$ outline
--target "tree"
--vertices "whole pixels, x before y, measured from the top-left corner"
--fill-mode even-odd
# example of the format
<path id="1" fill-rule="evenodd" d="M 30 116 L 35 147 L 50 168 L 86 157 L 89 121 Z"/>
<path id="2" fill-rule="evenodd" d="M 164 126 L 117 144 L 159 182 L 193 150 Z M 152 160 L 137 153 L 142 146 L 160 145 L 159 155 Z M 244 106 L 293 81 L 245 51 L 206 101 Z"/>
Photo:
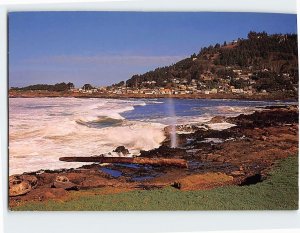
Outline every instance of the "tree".
<path id="1" fill-rule="evenodd" d="M 67 84 L 69 90 L 74 89 L 74 87 L 75 87 L 73 83 L 70 82 L 68 83 Z"/>
<path id="2" fill-rule="evenodd" d="M 93 89 L 92 85 L 90 84 L 83 84 L 85 85 L 81 88 L 84 90 L 89 90 Z"/>

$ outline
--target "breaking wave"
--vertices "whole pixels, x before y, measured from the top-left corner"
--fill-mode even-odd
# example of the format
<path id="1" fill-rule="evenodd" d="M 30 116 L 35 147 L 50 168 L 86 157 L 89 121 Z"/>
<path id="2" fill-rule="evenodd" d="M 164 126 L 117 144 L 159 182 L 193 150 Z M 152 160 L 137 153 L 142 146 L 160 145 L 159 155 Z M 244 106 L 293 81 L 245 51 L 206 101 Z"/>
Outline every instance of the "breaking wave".
<path id="1" fill-rule="evenodd" d="M 128 121 L 121 116 L 121 113 L 134 110 L 134 106 L 146 106 L 144 101 L 104 99 L 44 98 L 23 99 L 19 98 L 15 99 L 11 99 L 9 108 L 10 116 L 9 128 L 10 132 L 9 137 L 10 143 L 9 153 L 10 165 L 9 170 L 10 174 L 14 174 L 42 169 L 51 169 L 68 168 L 82 166 L 82 163 L 65 163 L 59 161 L 59 157 L 66 156 L 90 156 L 104 154 L 111 152 L 118 146 L 122 145 L 129 149 L 131 154 L 138 154 L 140 150 L 148 150 L 158 147 L 165 138 L 163 131 L 165 125 L 157 123 L 134 121 Z"/>
<path id="2" fill-rule="evenodd" d="M 110 153 L 118 146 L 124 146 L 128 148 L 131 156 L 139 154 L 140 150 L 148 150 L 159 147 L 161 143 L 165 138 L 163 127 L 170 124 L 170 116 L 164 112 L 167 102 L 162 99 L 137 100 L 133 99 L 124 100 L 116 99 L 104 99 L 90 98 L 86 99 L 74 98 L 14 98 L 9 100 L 9 173 L 14 174 L 45 169 L 73 168 L 82 166 L 82 163 L 67 163 L 58 161 L 61 156 L 90 156 Z M 177 124 L 207 123 L 215 115 L 233 116 L 242 113 L 246 114 L 259 109 L 255 107 L 272 104 L 267 102 L 248 102 L 225 100 L 174 100 Z M 208 124 L 208 127 L 220 130 L 233 126 L 226 123 Z"/>

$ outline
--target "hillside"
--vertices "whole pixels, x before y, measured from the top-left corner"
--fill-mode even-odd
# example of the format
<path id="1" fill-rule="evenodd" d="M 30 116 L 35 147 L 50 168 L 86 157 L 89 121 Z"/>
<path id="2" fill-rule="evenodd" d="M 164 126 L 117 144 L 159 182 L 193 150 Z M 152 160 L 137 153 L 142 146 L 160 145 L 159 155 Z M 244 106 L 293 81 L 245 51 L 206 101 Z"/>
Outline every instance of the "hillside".
<path id="1" fill-rule="evenodd" d="M 264 32 L 259 33 L 253 32 L 249 32 L 247 39 L 238 39 L 230 43 L 217 44 L 202 48 L 198 54 L 194 54 L 189 57 L 169 66 L 159 68 L 140 75 L 133 75 L 129 80 L 113 85 L 113 87 L 118 87 L 123 86 L 126 82 L 126 87 L 136 89 L 147 88 L 151 89 L 164 88 L 183 90 L 190 90 L 192 93 L 198 91 L 211 90 L 213 89 L 219 93 L 227 93 L 233 91 L 247 93 L 258 93 L 262 92 L 266 93 L 283 92 L 294 97 L 298 95 L 298 67 L 297 34 L 277 34 L 269 35 Z"/>

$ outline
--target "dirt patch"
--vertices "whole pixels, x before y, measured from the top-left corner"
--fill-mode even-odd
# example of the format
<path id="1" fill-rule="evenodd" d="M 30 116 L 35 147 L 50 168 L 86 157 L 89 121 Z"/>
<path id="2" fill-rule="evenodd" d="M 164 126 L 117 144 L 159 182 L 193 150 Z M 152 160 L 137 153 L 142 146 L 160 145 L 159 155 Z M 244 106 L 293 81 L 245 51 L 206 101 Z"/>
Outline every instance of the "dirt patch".
<path id="1" fill-rule="evenodd" d="M 191 175 L 178 180 L 174 182 L 173 186 L 181 190 L 193 190 L 210 189 L 218 186 L 222 186 L 232 184 L 234 180 L 232 176 L 227 175 L 223 173 L 204 173 L 206 174 L 201 174 Z"/>

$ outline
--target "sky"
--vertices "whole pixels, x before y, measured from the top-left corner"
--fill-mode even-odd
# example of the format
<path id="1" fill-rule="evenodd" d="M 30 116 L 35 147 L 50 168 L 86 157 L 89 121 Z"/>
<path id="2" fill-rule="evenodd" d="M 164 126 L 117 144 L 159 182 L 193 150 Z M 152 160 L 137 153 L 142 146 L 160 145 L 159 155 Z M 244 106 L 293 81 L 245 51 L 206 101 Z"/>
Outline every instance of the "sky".
<path id="1" fill-rule="evenodd" d="M 197 54 L 202 47 L 230 41 L 239 38 L 246 38 L 249 31 L 265 31 L 269 33 L 297 33 L 296 15 L 290 14 L 242 13 L 183 13 L 107 12 L 15 12 L 9 14 L 9 87 L 21 87 L 33 84 L 54 84 L 60 82 L 73 82 L 76 87 L 80 87 L 86 83 L 90 83 L 94 86 L 104 86 L 128 79 L 135 74 L 142 74 L 155 68 L 172 64 L 195 53 Z"/>

